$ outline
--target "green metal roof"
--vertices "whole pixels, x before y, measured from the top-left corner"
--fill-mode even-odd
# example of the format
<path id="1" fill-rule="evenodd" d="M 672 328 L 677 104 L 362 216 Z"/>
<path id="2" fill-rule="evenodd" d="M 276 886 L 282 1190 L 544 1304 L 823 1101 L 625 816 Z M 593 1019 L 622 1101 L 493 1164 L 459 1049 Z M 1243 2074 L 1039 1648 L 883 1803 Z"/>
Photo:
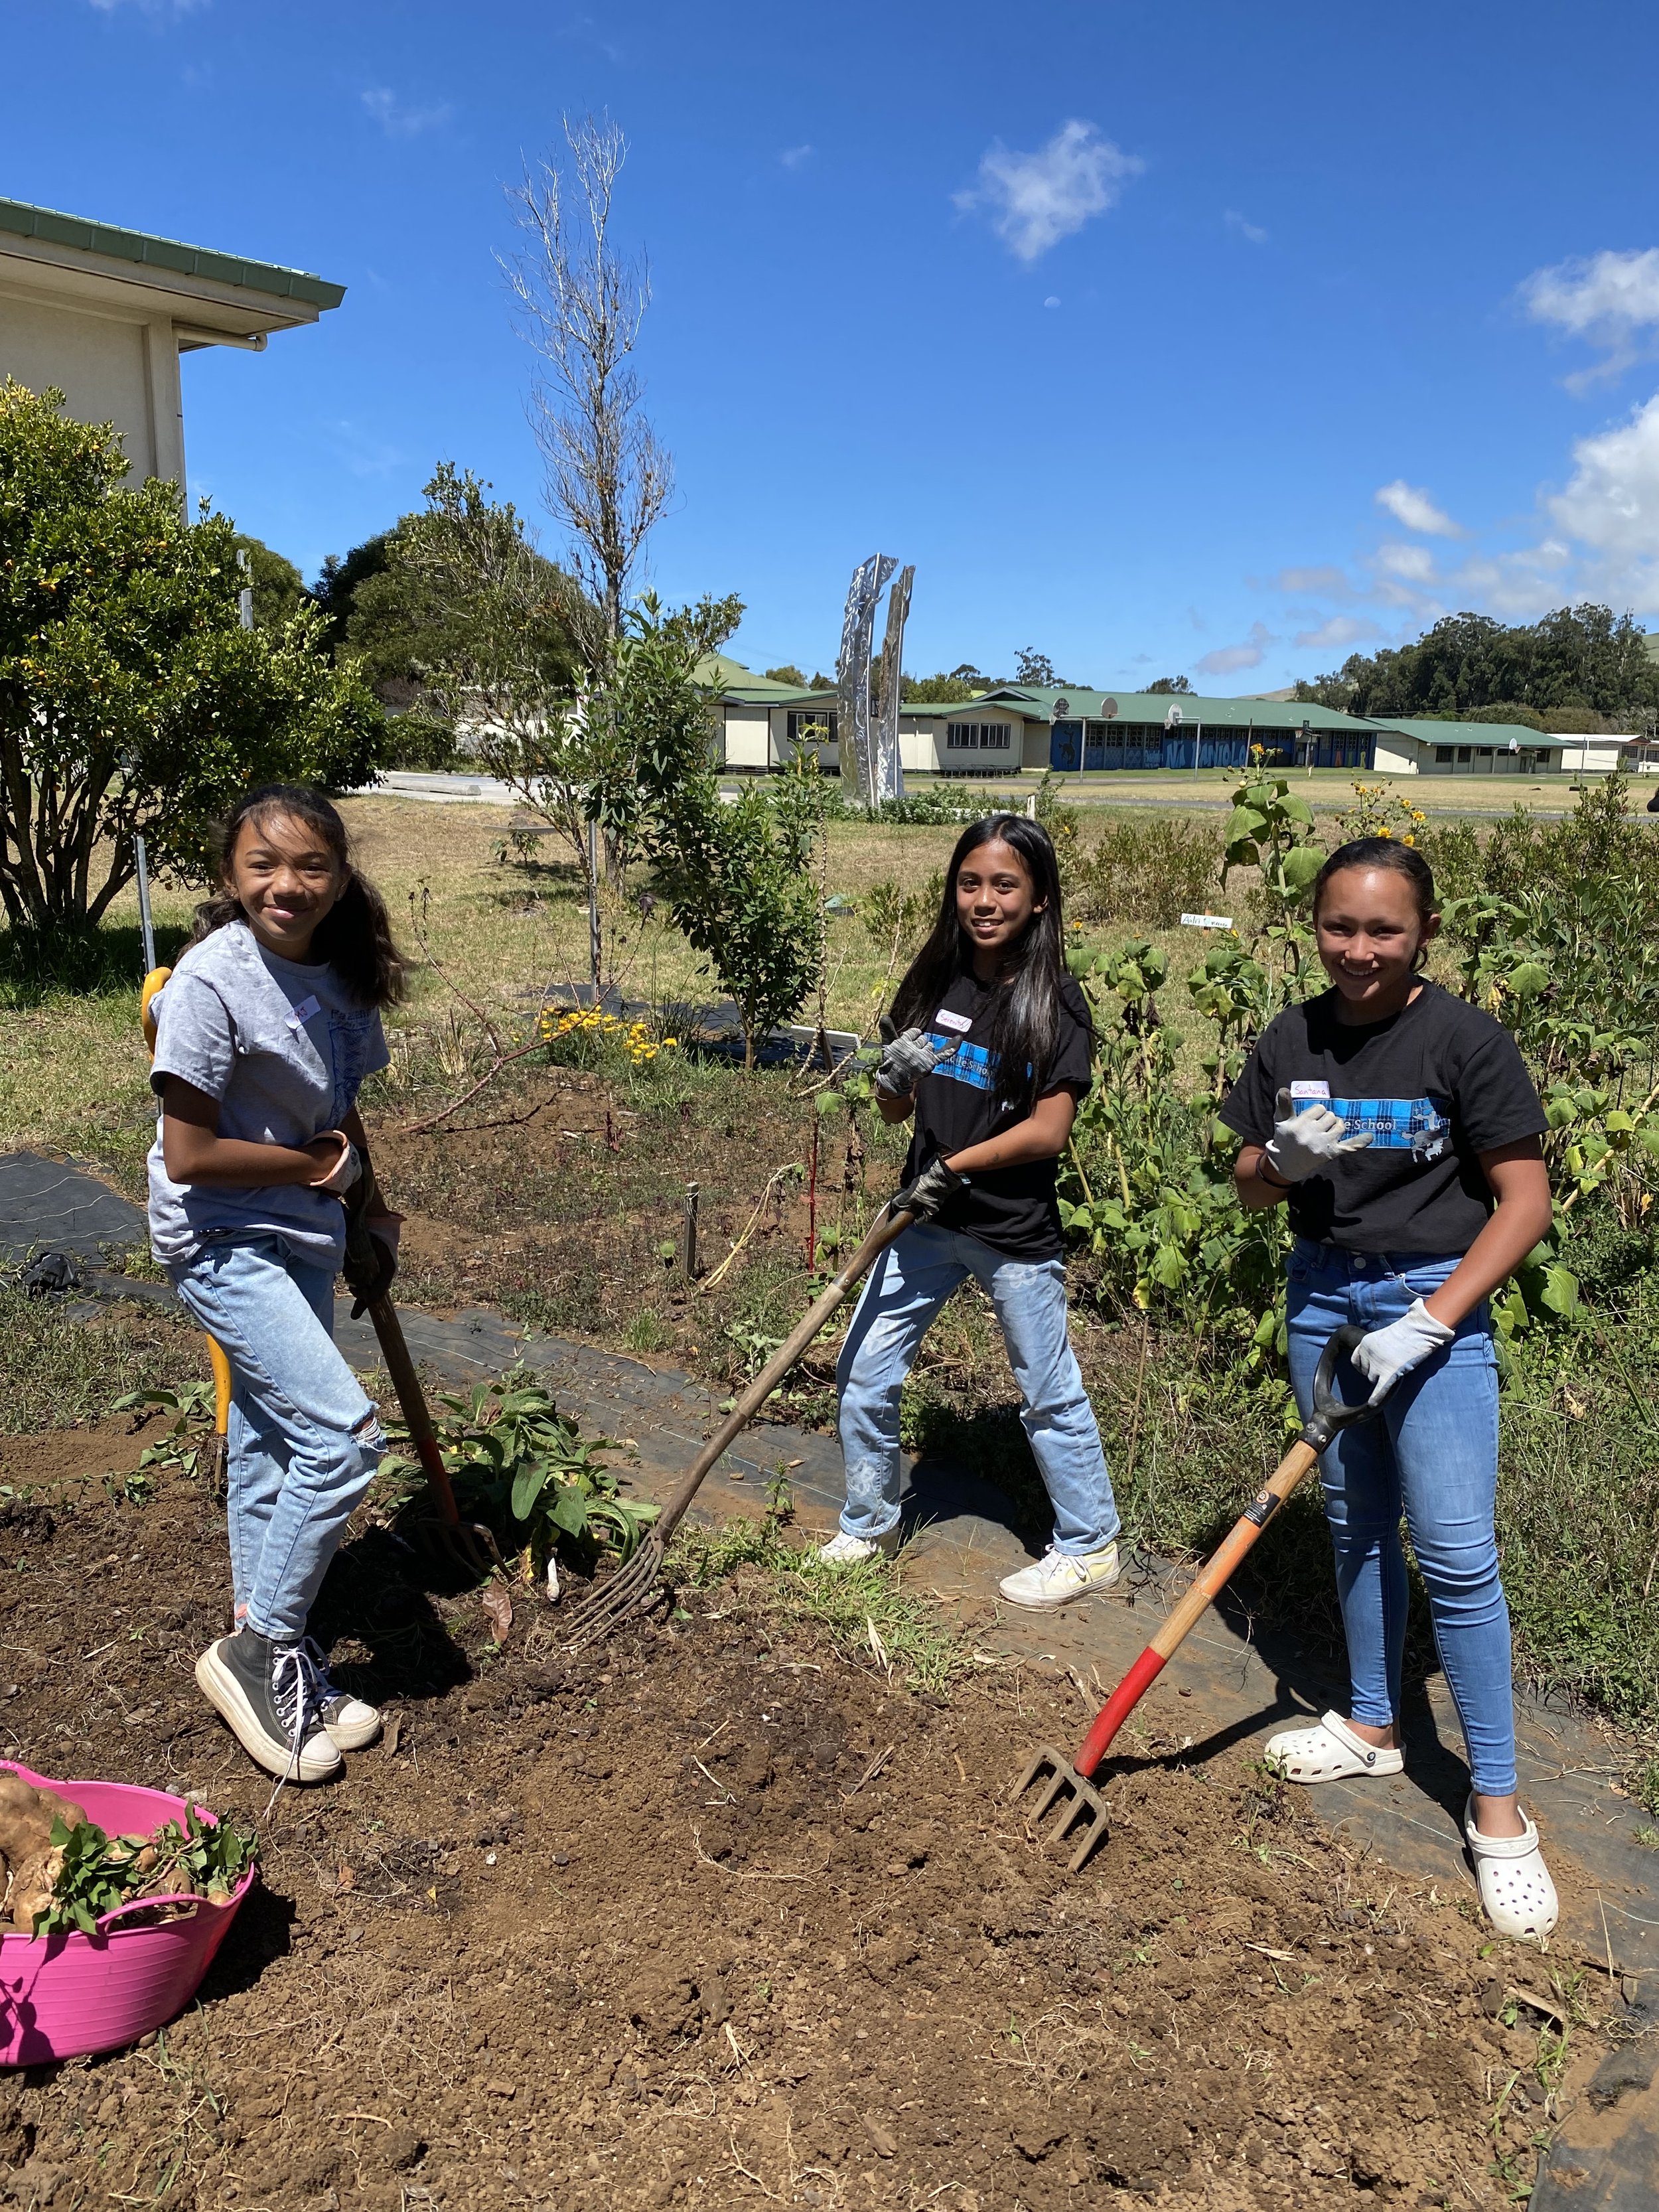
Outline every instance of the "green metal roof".
<path id="1" fill-rule="evenodd" d="M 1555 746 L 1578 740 L 1532 729 L 1529 726 L 1480 722 L 1449 721 L 1432 718 L 1395 718 L 1371 717 L 1370 725 L 1381 732 L 1399 733 L 1426 742 L 1443 744 L 1452 743 L 1507 746 L 1511 740 L 1528 747 Z"/>
<path id="2" fill-rule="evenodd" d="M 1104 699 L 1115 699 L 1117 722 L 1162 725 L 1171 705 L 1180 707 L 1185 729 L 1199 723 L 1206 728 L 1281 730 L 1302 727 L 1368 732 L 1372 724 L 1318 705 L 1188 694 L 1109 692 L 1080 687 L 1010 686 L 1000 687 L 972 702 L 976 710 L 996 703 L 1020 709 L 1027 720 L 1051 722 L 1059 700 L 1067 702 L 1071 720 L 1100 720 Z M 918 708 L 911 711 L 935 712 L 943 710 Z"/>
<path id="3" fill-rule="evenodd" d="M 293 269 L 212 252 L 175 240 L 93 222 L 31 204 L 0 198 L 0 231 L 178 274 L 191 276 L 275 296 L 301 301 L 323 310 L 337 307 L 344 297 L 345 288 Z"/>

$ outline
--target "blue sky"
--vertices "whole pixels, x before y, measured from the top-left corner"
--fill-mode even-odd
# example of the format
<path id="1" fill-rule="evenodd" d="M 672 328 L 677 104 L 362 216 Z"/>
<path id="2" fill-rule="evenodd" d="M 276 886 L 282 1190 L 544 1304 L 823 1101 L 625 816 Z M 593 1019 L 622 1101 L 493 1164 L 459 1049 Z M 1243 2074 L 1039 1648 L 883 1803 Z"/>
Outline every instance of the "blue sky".
<path id="1" fill-rule="evenodd" d="M 652 540 L 650 580 L 669 599 L 735 589 L 749 609 L 736 648 L 750 664 L 832 667 L 848 572 L 878 547 L 917 565 L 908 665 L 1007 671 L 1019 646 L 1046 651 L 1066 680 L 1126 687 L 1176 670 L 1220 693 L 1270 688 L 1467 605 L 1516 619 L 1589 595 L 1659 624 L 1659 210 L 1648 141 L 1659 27 L 1635 0 L 1399 0 L 1386 10 L 1237 0 L 893 1 L 811 9 L 755 0 L 647 0 L 598 12 L 563 1 L 0 0 L 0 193 L 313 270 L 349 287 L 343 307 L 257 356 L 218 349 L 184 362 L 191 483 L 307 571 L 411 507 L 439 458 L 475 469 L 539 520 L 539 466 L 523 411 L 529 370 L 493 257 L 514 243 L 503 185 L 559 135 L 562 112 L 608 111 L 629 137 L 618 234 L 649 252 L 654 293 L 641 354 L 653 417 L 678 466 L 675 506 Z"/>

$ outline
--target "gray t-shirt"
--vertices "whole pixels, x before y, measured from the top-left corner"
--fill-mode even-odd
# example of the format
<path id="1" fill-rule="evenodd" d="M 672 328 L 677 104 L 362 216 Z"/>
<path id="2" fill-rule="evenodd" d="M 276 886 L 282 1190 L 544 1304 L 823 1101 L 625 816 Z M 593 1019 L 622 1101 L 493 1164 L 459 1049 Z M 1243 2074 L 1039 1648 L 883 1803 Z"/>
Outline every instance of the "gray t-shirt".
<path id="1" fill-rule="evenodd" d="M 176 1076 L 219 1102 L 222 1137 L 301 1148 L 344 1120 L 367 1074 L 385 1066 L 389 1058 L 378 1010 L 355 1003 L 332 966 L 296 964 L 264 950 L 245 921 L 233 921 L 185 951 L 154 1005 L 160 1026 L 150 1082 L 159 1095 L 166 1077 Z M 165 1172 L 160 1122 L 149 1160 L 149 1220 L 154 1255 L 163 1265 L 191 1259 L 206 1243 L 280 1235 L 301 1261 L 337 1267 L 343 1253 L 343 1212 L 337 1197 L 300 1185 L 232 1188 L 177 1184 Z"/>

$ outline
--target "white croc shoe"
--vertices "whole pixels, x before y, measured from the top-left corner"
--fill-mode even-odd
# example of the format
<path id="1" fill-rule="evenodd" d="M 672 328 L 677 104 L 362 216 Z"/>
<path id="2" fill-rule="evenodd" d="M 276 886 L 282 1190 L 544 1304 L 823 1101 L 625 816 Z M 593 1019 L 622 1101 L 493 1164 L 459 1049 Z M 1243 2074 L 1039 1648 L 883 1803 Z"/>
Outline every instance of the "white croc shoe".
<path id="1" fill-rule="evenodd" d="M 1476 1826 L 1473 1796 L 1465 1807 L 1464 1833 L 1473 1859 L 1482 1908 L 1497 1932 L 1516 1939 L 1541 1942 L 1556 1926 L 1559 1909 L 1557 1892 L 1542 1856 L 1537 1826 L 1523 1813 L 1524 1833 L 1516 1838 L 1484 1836 Z"/>
<path id="2" fill-rule="evenodd" d="M 1360 1738 L 1340 1715 L 1328 1711 L 1314 1728 L 1281 1732 L 1270 1739 L 1264 1753 L 1265 1762 L 1287 1781 L 1310 1785 L 1340 1779 L 1398 1775 L 1405 1764 L 1401 1750 L 1374 1746 Z"/>

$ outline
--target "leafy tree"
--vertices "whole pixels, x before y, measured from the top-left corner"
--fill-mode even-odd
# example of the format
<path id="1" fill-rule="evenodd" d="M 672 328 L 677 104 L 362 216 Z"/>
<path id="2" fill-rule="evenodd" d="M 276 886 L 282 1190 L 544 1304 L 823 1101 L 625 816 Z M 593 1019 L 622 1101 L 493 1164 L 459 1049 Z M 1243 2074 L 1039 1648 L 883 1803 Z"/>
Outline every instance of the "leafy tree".
<path id="1" fill-rule="evenodd" d="M 1185 674 L 1163 677 L 1150 683 L 1146 688 L 1147 693 L 1161 695 L 1171 694 L 1191 695 L 1193 687 Z"/>
<path id="2" fill-rule="evenodd" d="M 902 679 L 902 703 L 916 705 L 948 704 L 966 701 L 984 687 L 985 680 L 975 672 L 970 680 L 960 675 L 941 672 L 925 678 L 906 677 Z"/>
<path id="3" fill-rule="evenodd" d="M 1055 686 L 1061 681 L 1056 677 L 1051 659 L 1032 648 L 1019 648 L 1016 654 L 1015 682 L 1022 685 L 1048 689 Z"/>
<path id="4" fill-rule="evenodd" d="M 811 861 L 822 817 L 822 794 L 815 756 L 808 753 L 790 770 L 763 786 L 751 782 L 732 805 L 722 801 L 715 776 L 707 771 L 688 776 L 665 797 L 655 838 L 657 878 L 673 919 L 695 949 L 706 956 L 720 983 L 736 1002 L 743 1028 L 745 1069 L 753 1067 L 758 1046 L 769 1030 L 791 1018 L 817 984 L 823 957 L 819 896 Z"/>
<path id="5" fill-rule="evenodd" d="M 233 538 L 237 552 L 246 556 L 247 566 L 241 580 L 251 585 L 253 595 L 252 610 L 255 628 L 274 630 L 287 622 L 299 609 L 307 596 L 299 568 L 255 537 L 238 532 Z"/>
<path id="6" fill-rule="evenodd" d="M 1601 717 L 1615 726 L 1635 727 L 1659 709 L 1659 667 L 1648 656 L 1645 637 L 1628 613 L 1616 618 L 1606 605 L 1589 604 L 1556 610 L 1532 625 L 1506 626 L 1492 617 L 1467 612 L 1444 617 L 1407 647 L 1351 656 L 1340 670 L 1297 684 L 1297 696 L 1366 717 L 1431 716 L 1468 720 L 1482 708 L 1521 706 L 1547 718 L 1553 712 Z"/>
<path id="7" fill-rule="evenodd" d="M 119 434 L 67 418 L 59 391 L 34 394 L 9 379 L 0 388 L 0 900 L 14 928 L 76 937 L 97 922 L 135 872 L 133 833 L 145 836 L 153 865 L 199 877 L 207 866 L 209 823 L 253 782 L 287 778 L 347 787 L 368 779 L 385 748 L 384 717 L 356 674 L 330 666 L 316 611 L 302 606 L 277 629 L 241 629 L 235 532 L 228 520 L 206 512 L 190 527 L 175 486 L 153 479 L 130 491 Z"/>
<path id="8" fill-rule="evenodd" d="M 767 680 L 789 684 L 799 690 L 807 689 L 807 679 L 799 669 L 790 664 L 785 664 L 763 672 Z"/>
<path id="9" fill-rule="evenodd" d="M 355 611 L 356 592 L 369 578 L 385 572 L 390 559 L 389 549 L 393 532 L 382 531 L 350 550 L 344 557 L 331 554 L 325 557 L 320 574 L 309 592 L 312 598 L 323 612 L 326 625 L 326 639 L 331 650 L 337 650 L 345 641 L 348 624 Z"/>

